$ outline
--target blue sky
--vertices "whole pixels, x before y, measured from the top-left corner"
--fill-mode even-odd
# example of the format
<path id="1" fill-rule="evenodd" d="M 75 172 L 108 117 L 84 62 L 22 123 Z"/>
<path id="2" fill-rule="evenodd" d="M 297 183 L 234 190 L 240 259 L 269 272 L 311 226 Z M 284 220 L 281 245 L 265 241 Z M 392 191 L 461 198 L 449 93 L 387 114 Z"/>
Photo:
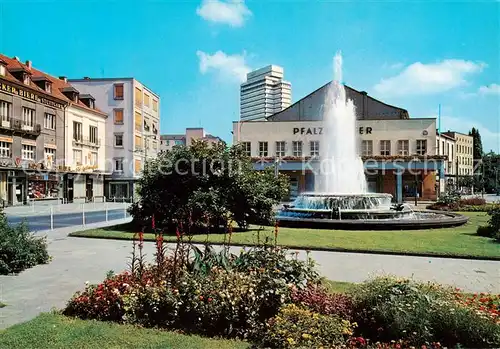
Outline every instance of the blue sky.
<path id="1" fill-rule="evenodd" d="M 336 51 L 341 50 L 344 57 L 344 82 L 381 100 L 407 109 L 412 117 L 437 116 L 438 104 L 442 103 L 442 128 L 466 132 L 474 125 L 480 129 L 485 150 L 493 149 L 500 153 L 500 23 L 500 3 L 492 1 L 446 2 L 267 1 L 213 0 L 135 2 L 125 1 L 46 1 L 0 0 L 0 52 L 32 61 L 35 67 L 56 76 L 81 77 L 116 77 L 133 76 L 161 95 L 161 133 L 181 133 L 185 127 L 204 127 L 210 132 L 230 141 L 231 122 L 239 117 L 239 84 L 246 71 L 270 64 L 277 64 L 285 68 L 285 78 L 292 83 L 293 102 L 332 79 L 332 59 Z"/>

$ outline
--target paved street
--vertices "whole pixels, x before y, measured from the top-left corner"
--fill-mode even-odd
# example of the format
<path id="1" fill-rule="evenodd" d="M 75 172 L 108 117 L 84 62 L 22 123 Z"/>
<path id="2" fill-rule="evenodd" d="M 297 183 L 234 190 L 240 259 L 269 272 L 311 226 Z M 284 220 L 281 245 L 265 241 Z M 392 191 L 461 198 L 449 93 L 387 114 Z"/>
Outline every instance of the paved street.
<path id="1" fill-rule="evenodd" d="M 50 254 L 53 258 L 51 263 L 30 269 L 17 276 L 0 276 L 0 301 L 8 305 L 0 311 L 0 328 L 4 328 L 16 323 L 31 319 L 41 312 L 45 312 L 54 307 L 62 308 L 74 292 L 83 288 L 86 280 L 92 283 L 100 282 L 109 270 L 120 271 L 125 269 L 131 249 L 131 243 L 126 241 L 101 240 L 67 237 L 68 232 L 76 231 L 76 227 L 66 227 L 43 233 L 48 236 Z M 437 281 L 444 284 L 450 284 L 470 292 L 491 292 L 500 293 L 500 262 L 420 257 L 377 255 L 367 254 L 313 251 L 310 256 L 319 263 L 319 270 L 323 276 L 333 280 L 356 282 L 360 282 L 373 275 L 390 274 L 405 277 L 412 277 L 419 280 Z M 154 251 L 152 243 L 146 243 L 145 247 L 147 259 L 151 259 Z M 107 223 L 95 223 L 87 226 L 89 228 L 103 226 Z M 107 224 L 117 224 L 129 221 L 122 219 Z M 305 258 L 305 253 L 301 251 L 298 258 Z M 238 252 L 241 248 L 233 248 L 233 252 Z"/>
<path id="2" fill-rule="evenodd" d="M 42 231 L 51 229 L 51 213 L 53 216 L 52 221 L 52 225 L 54 229 L 63 227 L 80 226 L 111 220 L 121 219 L 129 217 L 126 211 L 129 206 L 127 203 L 114 203 L 97 203 L 53 205 L 43 205 L 27 206 L 7 207 L 5 211 L 9 223 L 13 224 L 17 224 L 23 221 L 27 222 L 31 231 Z"/>

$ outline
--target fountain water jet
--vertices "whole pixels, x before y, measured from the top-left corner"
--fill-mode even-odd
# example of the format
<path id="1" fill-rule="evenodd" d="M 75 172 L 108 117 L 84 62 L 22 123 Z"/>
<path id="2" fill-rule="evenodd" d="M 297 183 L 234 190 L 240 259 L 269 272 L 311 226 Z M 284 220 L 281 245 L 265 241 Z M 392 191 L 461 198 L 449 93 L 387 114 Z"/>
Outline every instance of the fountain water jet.
<path id="1" fill-rule="evenodd" d="M 342 83 L 342 55 L 338 52 L 334 58 L 334 79 L 329 86 L 323 106 L 323 137 L 320 150 L 320 173 L 316 178 L 315 193 L 301 193 L 291 205 L 285 205 L 278 213 L 277 218 L 282 226 L 315 226 L 359 228 L 366 229 L 388 228 L 409 229 L 430 226 L 448 226 L 466 223 L 467 218 L 460 215 L 448 213 L 425 213 L 415 212 L 407 205 L 397 205 L 391 206 L 392 194 L 376 193 L 368 193 L 363 163 L 358 151 L 359 140 L 356 125 L 356 118 L 355 107 L 352 100 L 347 99 L 345 89 Z"/>

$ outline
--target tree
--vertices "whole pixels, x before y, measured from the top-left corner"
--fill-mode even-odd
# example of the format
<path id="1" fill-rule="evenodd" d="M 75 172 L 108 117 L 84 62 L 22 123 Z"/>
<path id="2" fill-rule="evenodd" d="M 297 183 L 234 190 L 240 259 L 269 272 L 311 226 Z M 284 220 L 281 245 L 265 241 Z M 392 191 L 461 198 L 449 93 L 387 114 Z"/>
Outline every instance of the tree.
<path id="1" fill-rule="evenodd" d="M 151 226 L 151 220 L 154 213 L 156 227 L 174 231 L 179 228 L 188 233 L 223 231 L 231 220 L 236 221 L 241 228 L 253 223 L 269 223 L 273 218 L 273 208 L 285 195 L 288 189 L 288 178 L 283 175 L 275 176 L 271 169 L 264 171 L 254 171 L 251 159 L 246 156 L 239 145 L 228 147 L 222 142 L 211 146 L 204 142 L 194 142 L 190 147 L 178 146 L 171 150 L 160 154 L 156 159 L 148 161 L 138 182 L 139 201 L 132 205 L 130 212 L 136 222 L 143 226 Z"/>
<path id="2" fill-rule="evenodd" d="M 471 131 L 469 131 L 469 136 L 473 136 L 473 159 L 475 160 L 482 159 L 483 155 L 483 149 L 482 145 L 481 136 L 478 129 L 477 129 L 473 127 Z"/>
<path id="3" fill-rule="evenodd" d="M 496 154 L 492 151 L 491 151 L 483 156 L 483 166 L 484 190 L 489 193 L 495 192 L 496 188 L 500 188 L 500 154 Z"/>

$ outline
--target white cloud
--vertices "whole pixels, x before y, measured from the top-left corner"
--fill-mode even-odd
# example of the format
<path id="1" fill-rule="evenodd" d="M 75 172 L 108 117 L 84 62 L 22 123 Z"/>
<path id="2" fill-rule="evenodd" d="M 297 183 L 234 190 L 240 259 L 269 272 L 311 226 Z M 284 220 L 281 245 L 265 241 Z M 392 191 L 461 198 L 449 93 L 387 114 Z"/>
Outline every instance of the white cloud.
<path id="1" fill-rule="evenodd" d="M 500 85 L 495 83 L 493 83 L 487 86 L 482 86 L 478 89 L 478 93 L 482 95 L 497 94 L 499 94 L 500 96 Z"/>
<path id="2" fill-rule="evenodd" d="M 482 71 L 486 65 L 481 62 L 476 62 L 452 59 L 443 61 L 436 63 L 424 64 L 420 62 L 413 63 L 407 67 L 397 75 L 386 79 L 382 79 L 379 83 L 374 86 L 374 90 L 381 95 L 401 96 L 402 95 L 418 95 L 438 93 L 447 91 L 467 83 L 465 78 L 468 75 Z"/>
<path id="3" fill-rule="evenodd" d="M 224 79 L 232 81 L 243 82 L 246 80 L 246 75 L 250 70 L 249 66 L 246 64 L 245 53 L 241 54 L 228 55 L 220 50 L 211 55 L 202 51 L 197 51 L 197 55 L 199 59 L 199 68 L 201 73 L 205 74 L 211 71 L 216 71 Z"/>
<path id="4" fill-rule="evenodd" d="M 208 21 L 227 24 L 233 27 L 239 27 L 243 26 L 245 21 L 252 13 L 245 4 L 243 0 L 228 0 L 224 1 L 220 0 L 203 0 L 201 5 L 196 11 L 198 15 Z"/>
<path id="5" fill-rule="evenodd" d="M 488 152 L 492 150 L 496 152 L 500 152 L 500 129 L 498 129 L 499 126 L 493 124 L 488 127 L 473 120 L 475 119 L 470 117 L 466 118 L 457 117 L 446 115 L 442 115 L 441 120 L 441 131 L 444 132 L 448 130 L 455 131 L 467 134 L 471 130 L 473 126 L 480 131 L 484 152 Z M 496 132 L 494 132 L 494 128 L 498 128 Z"/>

